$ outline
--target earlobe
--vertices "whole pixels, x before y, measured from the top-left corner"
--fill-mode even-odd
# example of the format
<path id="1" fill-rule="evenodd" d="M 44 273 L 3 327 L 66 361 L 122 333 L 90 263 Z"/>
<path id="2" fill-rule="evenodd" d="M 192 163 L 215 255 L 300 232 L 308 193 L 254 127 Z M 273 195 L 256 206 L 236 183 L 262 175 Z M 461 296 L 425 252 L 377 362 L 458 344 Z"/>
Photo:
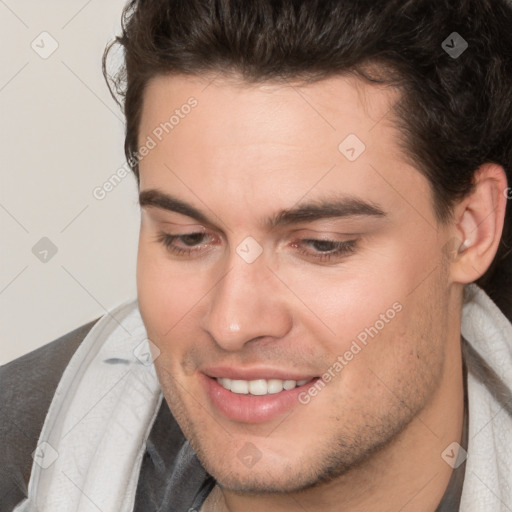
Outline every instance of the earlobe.
<path id="1" fill-rule="evenodd" d="M 464 284 L 476 281 L 485 273 L 491 264 L 497 252 L 502 235 L 506 206 L 507 179 L 503 168 L 495 164 L 484 164 L 475 174 L 475 187 L 469 196 L 463 199 L 455 209 L 455 224 L 456 236 L 461 242 L 458 251 L 457 257 L 452 260 L 450 273 L 453 282 Z"/>

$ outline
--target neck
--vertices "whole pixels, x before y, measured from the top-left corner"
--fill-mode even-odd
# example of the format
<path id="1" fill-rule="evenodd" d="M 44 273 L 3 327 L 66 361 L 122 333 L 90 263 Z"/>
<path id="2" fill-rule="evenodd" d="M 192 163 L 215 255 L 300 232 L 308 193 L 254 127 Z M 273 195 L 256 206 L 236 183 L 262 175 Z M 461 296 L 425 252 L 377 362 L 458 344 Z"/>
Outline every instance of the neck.
<path id="1" fill-rule="evenodd" d="M 216 485 L 200 512 L 239 512 L 249 510 L 256 512 L 271 510 L 275 512 L 296 511 L 321 512 L 348 510 L 355 512 L 435 512 L 447 488 L 453 469 L 440 456 L 454 440 L 461 445 L 464 415 L 464 393 L 462 360 L 460 343 L 453 343 L 446 354 L 446 365 L 440 385 L 425 408 L 412 421 L 397 438 L 369 460 L 336 480 L 295 494 L 250 496 L 237 494 Z"/>

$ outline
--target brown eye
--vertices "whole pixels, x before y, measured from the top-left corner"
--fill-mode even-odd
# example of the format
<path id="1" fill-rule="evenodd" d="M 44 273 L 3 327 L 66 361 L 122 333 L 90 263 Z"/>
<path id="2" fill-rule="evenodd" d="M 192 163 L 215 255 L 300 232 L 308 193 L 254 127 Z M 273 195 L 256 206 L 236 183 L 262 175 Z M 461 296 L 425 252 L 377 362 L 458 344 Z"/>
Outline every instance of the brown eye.
<path id="1" fill-rule="evenodd" d="M 156 241 L 166 247 L 168 251 L 175 255 L 182 256 L 191 256 L 208 249 L 209 245 L 211 245 L 213 237 L 204 232 L 199 232 L 177 235 L 172 235 L 161 231 L 156 237 Z"/>
<path id="2" fill-rule="evenodd" d="M 342 259 L 355 251 L 357 240 L 342 241 L 314 239 L 303 239 L 294 243 L 293 246 L 299 248 L 299 252 L 302 254 L 322 262 L 332 261 L 332 259 Z"/>

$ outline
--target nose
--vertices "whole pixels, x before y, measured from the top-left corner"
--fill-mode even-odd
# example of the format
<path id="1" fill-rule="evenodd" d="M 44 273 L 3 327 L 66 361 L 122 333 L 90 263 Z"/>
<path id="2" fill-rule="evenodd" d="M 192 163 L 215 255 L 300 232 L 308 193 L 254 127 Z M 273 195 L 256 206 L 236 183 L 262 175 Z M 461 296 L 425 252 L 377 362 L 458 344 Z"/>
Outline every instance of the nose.
<path id="1" fill-rule="evenodd" d="M 267 267 L 262 256 L 254 263 L 246 263 L 235 253 L 230 260 L 229 269 L 224 276 L 208 295 L 209 302 L 202 320 L 202 328 L 208 332 L 219 346 L 228 351 L 238 351 L 247 343 L 256 339 L 276 339 L 284 337 L 292 327 L 292 317 L 286 302 L 286 297 L 280 285 L 279 281 Z"/>

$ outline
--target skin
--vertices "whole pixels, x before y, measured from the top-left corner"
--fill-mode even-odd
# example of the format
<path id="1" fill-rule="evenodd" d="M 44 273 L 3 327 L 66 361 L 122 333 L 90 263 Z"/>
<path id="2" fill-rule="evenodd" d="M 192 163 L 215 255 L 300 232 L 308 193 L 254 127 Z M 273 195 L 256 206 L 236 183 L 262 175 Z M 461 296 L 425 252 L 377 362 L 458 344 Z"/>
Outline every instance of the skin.
<path id="1" fill-rule="evenodd" d="M 154 362 L 167 403 L 207 471 L 219 482 L 201 510 L 240 511 L 434 511 L 445 492 L 452 470 L 440 455 L 450 443 L 461 440 L 464 407 L 460 330 L 463 286 L 485 272 L 497 250 L 503 221 L 506 183 L 502 168 L 490 164 L 481 168 L 475 192 L 455 207 L 453 220 L 442 225 L 436 220 L 429 183 L 403 154 L 389 113 L 398 91 L 371 86 L 349 77 L 335 77 L 312 84 L 244 84 L 232 77 L 154 77 L 145 92 L 139 136 L 141 144 L 167 116 L 193 96 L 199 104 L 140 161 L 140 192 L 158 189 L 202 211 L 207 223 L 150 205 L 142 208 L 137 274 L 139 307 L 150 339 L 160 350 Z M 244 368 L 257 365 L 321 376 L 349 349 L 354 338 L 398 302 L 402 310 L 306 405 L 299 404 L 276 419 L 256 424 L 233 421 L 222 415 L 211 403 L 198 376 L 207 365 L 227 364 Z M 355 197 L 379 206 L 386 215 L 325 218 L 272 228 L 263 221 L 283 210 L 334 196 Z M 324 248 L 303 241 L 311 238 L 340 241 L 357 240 L 354 251 L 328 260 Z M 350 132 L 363 141 L 367 149 L 352 163 L 337 148 Z M 264 252 L 252 263 L 245 262 L 235 250 L 248 235 L 257 240 Z M 194 250 L 190 255 L 174 254 L 157 239 L 161 231 L 175 236 L 203 232 L 204 236 L 174 240 L 176 247 Z M 249 442 L 262 456 L 250 469 L 236 455 Z M 446 245 L 458 244 L 467 239 L 470 247 L 447 257 Z"/>

